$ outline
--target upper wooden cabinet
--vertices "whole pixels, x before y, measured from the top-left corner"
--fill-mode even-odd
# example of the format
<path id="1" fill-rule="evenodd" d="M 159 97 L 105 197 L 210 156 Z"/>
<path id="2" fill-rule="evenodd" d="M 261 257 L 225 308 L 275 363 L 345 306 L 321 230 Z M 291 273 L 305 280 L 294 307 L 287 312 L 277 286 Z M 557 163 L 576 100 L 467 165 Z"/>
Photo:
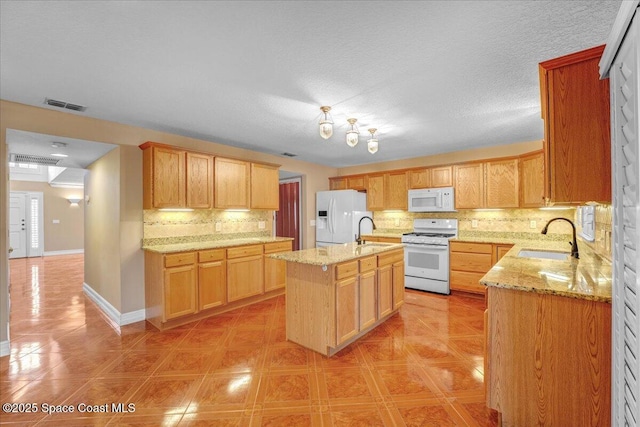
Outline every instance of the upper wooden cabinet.
<path id="1" fill-rule="evenodd" d="M 155 145 L 151 143 L 146 143 L 141 146 L 143 150 L 143 209 L 162 208 L 181 208 L 186 206 L 185 151 L 165 146 Z"/>
<path id="2" fill-rule="evenodd" d="M 519 161 L 520 191 L 520 207 L 539 207 L 544 206 L 544 153 L 540 151 L 520 157 Z"/>
<path id="3" fill-rule="evenodd" d="M 332 178 L 329 178 L 329 186 L 330 190 L 334 191 L 335 190 L 343 190 L 347 189 L 347 182 L 346 178 L 336 177 Z"/>
<path id="4" fill-rule="evenodd" d="M 455 209 L 480 208 L 485 207 L 485 202 L 484 167 L 483 163 L 470 163 L 468 164 L 454 165 Z"/>
<path id="5" fill-rule="evenodd" d="M 251 163 L 251 202 L 250 204 L 252 209 L 264 209 L 279 210 L 279 176 L 278 167 L 269 165 Z"/>
<path id="6" fill-rule="evenodd" d="M 186 152 L 186 196 L 187 206 L 191 208 L 209 208 L 213 207 L 213 157 L 208 155 Z"/>
<path id="7" fill-rule="evenodd" d="M 407 175 L 405 171 L 392 171 L 392 172 L 381 174 L 373 174 L 368 176 L 367 183 L 367 209 L 373 211 L 398 209 L 402 210 L 406 210 L 408 201 Z"/>
<path id="8" fill-rule="evenodd" d="M 245 161 L 215 157 L 215 207 L 223 209 L 250 209 L 250 163 Z"/>
<path id="9" fill-rule="evenodd" d="M 366 181 L 367 175 L 353 175 L 355 176 L 341 177 L 335 177 L 329 178 L 329 184 L 330 190 L 339 190 L 352 189 L 358 191 L 367 191 Z"/>
<path id="10" fill-rule="evenodd" d="M 439 166 L 430 168 L 430 187 L 449 187 L 454 185 L 453 173 L 452 166 Z"/>
<path id="11" fill-rule="evenodd" d="M 611 202 L 610 94 L 609 89 L 609 79 L 600 80 L 598 64 L 605 46 L 600 46 L 543 62 L 539 64 L 541 94 L 542 116 L 545 126 L 545 197 L 552 203 L 581 203 L 590 201 Z"/>
<path id="12" fill-rule="evenodd" d="M 408 175 L 409 189 L 418 189 L 429 188 L 431 180 L 430 177 L 430 169 L 419 169 L 417 170 L 411 170 L 407 172 Z"/>
<path id="13" fill-rule="evenodd" d="M 485 202 L 485 207 L 496 208 L 515 208 L 519 207 L 519 183 L 518 162 L 517 158 L 503 160 L 489 161 L 485 163 L 485 191 L 486 195 Z"/>

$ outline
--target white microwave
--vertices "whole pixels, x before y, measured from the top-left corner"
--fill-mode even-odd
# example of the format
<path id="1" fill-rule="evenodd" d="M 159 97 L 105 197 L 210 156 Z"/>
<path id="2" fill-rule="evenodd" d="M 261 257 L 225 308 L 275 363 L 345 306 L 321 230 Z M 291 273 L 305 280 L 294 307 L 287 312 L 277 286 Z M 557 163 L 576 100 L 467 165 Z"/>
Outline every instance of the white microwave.
<path id="1" fill-rule="evenodd" d="M 454 187 L 443 187 L 439 188 L 421 189 L 408 190 L 408 212 L 455 212 L 454 203 Z"/>

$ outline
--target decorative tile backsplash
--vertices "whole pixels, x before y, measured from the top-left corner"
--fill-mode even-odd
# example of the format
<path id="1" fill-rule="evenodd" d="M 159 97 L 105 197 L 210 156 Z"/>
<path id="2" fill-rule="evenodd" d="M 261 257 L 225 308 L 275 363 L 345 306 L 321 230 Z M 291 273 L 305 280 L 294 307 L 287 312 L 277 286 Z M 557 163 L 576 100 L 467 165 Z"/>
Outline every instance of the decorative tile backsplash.
<path id="1" fill-rule="evenodd" d="M 198 241 L 271 236 L 273 227 L 273 212 L 260 210 L 244 211 L 196 210 L 189 212 L 173 212 L 154 210 L 143 210 L 143 224 L 144 239 L 143 246 L 193 241 Z M 264 228 L 259 227 L 264 224 Z"/>
<path id="2" fill-rule="evenodd" d="M 379 233 L 399 233 L 411 231 L 413 227 L 413 220 L 419 218 L 453 218 L 459 220 L 459 230 L 467 235 L 484 235 L 494 232 L 496 237 L 518 234 L 518 238 L 527 239 L 537 239 L 541 237 L 540 233 L 545 224 L 550 220 L 557 217 L 563 217 L 576 222 L 576 208 L 559 210 L 533 209 L 476 210 L 465 210 L 449 213 L 413 213 L 401 211 L 374 212 L 373 216 Z M 592 243 L 583 241 L 580 244 L 588 244 L 600 255 L 611 260 L 611 205 L 596 205 L 596 241 Z M 572 229 L 570 224 L 564 221 L 555 221 L 549 228 L 546 238 L 556 240 L 571 240 L 572 234 Z"/>

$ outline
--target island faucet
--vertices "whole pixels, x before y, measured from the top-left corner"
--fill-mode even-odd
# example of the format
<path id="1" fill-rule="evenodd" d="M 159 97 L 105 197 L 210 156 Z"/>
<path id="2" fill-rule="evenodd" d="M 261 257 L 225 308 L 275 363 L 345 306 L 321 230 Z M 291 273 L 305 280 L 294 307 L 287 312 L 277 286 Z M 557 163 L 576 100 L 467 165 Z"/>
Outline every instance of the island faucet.
<path id="1" fill-rule="evenodd" d="M 570 220 L 566 218 L 562 217 L 558 217 L 550 220 L 547 223 L 542 229 L 541 234 L 547 234 L 549 224 L 557 220 L 563 220 L 568 222 L 571 224 L 573 231 L 573 242 L 569 242 L 572 246 L 571 252 L 571 256 L 579 260 L 579 255 L 576 237 L 576 229 L 574 223 Z"/>
<path id="2" fill-rule="evenodd" d="M 372 218 L 368 216 L 363 216 L 360 220 L 358 224 L 358 234 L 356 238 L 356 241 L 358 245 L 361 245 L 364 241 L 365 240 L 361 239 L 361 224 L 362 220 L 367 219 L 369 219 L 371 221 L 374 231 L 376 228 L 376 226 Z"/>

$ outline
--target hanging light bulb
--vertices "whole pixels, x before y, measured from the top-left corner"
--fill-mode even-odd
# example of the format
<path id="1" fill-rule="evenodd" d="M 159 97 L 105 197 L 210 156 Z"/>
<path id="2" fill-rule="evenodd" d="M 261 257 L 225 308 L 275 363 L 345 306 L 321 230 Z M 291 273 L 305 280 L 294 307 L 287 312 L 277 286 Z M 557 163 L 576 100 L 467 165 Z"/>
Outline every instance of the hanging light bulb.
<path id="1" fill-rule="evenodd" d="M 368 150 L 371 154 L 375 154 L 378 150 L 378 140 L 374 135 L 377 130 L 376 128 L 370 128 L 368 130 L 371 135 L 371 139 L 368 140 Z"/>
<path id="2" fill-rule="evenodd" d="M 346 136 L 346 143 L 351 147 L 355 147 L 357 144 L 359 140 L 359 132 L 357 126 L 355 126 L 356 121 L 358 120 L 354 118 L 353 118 L 346 119 L 351 126 L 351 129 L 347 131 Z"/>
<path id="3" fill-rule="evenodd" d="M 323 106 L 319 108 L 324 114 L 324 118 L 320 120 L 319 124 L 319 128 L 320 136 L 325 140 L 331 137 L 333 133 L 333 121 L 331 116 L 329 112 L 332 108 L 328 106 Z"/>

